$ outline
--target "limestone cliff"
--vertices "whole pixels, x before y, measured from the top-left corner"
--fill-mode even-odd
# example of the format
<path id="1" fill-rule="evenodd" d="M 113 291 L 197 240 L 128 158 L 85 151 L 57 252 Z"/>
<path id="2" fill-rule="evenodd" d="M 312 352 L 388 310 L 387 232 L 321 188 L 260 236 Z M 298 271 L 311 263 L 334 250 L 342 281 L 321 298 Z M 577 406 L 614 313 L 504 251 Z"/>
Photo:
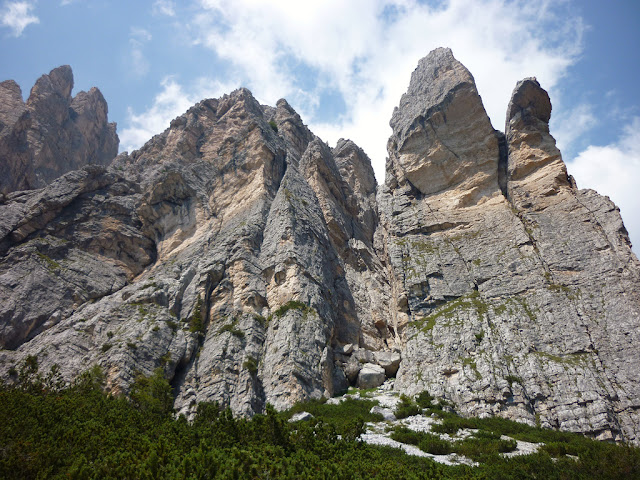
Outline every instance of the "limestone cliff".
<path id="1" fill-rule="evenodd" d="M 43 187 L 59 176 L 88 164 L 108 165 L 117 154 L 119 141 L 117 136 L 115 123 L 107 123 L 107 103 L 99 90 L 94 87 L 87 92 L 81 91 L 74 97 L 70 97 L 74 81 L 70 66 L 62 66 L 39 78 L 31 91 L 27 103 L 23 102 L 21 88 L 12 80 L 0 82 L 0 194 Z"/>
<path id="2" fill-rule="evenodd" d="M 191 417 L 198 402 L 220 400 L 242 415 L 262 411 L 267 402 L 283 409 L 300 400 L 340 394 L 351 384 L 370 388 L 395 375 L 395 388 L 411 395 L 426 389 L 453 402 L 463 415 L 498 415 L 584 433 L 600 439 L 640 440 L 640 348 L 640 264 L 632 252 L 617 207 L 596 192 L 579 190 L 568 174 L 547 126 L 552 108 L 547 94 L 533 78 L 517 83 L 509 107 L 505 134 L 492 128 L 470 72 L 446 49 L 437 49 L 421 60 L 393 116 L 385 185 L 377 186 L 368 156 L 351 141 L 341 139 L 333 150 L 313 134 L 284 99 L 274 107 L 260 105 L 246 89 L 198 103 L 137 152 L 119 155 L 109 167 L 91 165 L 66 174 L 42 189 L 11 195 L 0 207 L 0 375 L 11 382 L 10 369 L 33 354 L 44 372 L 57 363 L 68 381 L 95 363 L 103 367 L 111 392 L 127 392 L 135 376 L 162 367 L 174 386 L 176 410 Z M 0 120 L 6 124 L 21 116 L 24 106 L 15 95 Z"/>

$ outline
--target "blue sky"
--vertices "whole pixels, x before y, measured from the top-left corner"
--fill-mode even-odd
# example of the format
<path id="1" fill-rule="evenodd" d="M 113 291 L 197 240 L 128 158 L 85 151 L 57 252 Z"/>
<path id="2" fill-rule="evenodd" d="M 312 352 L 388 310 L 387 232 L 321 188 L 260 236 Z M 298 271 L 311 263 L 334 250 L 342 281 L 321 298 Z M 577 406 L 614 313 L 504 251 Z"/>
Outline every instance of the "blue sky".
<path id="1" fill-rule="evenodd" d="M 492 0 L 357 0 L 343 1 L 183 0 L 116 1 L 112 0 L 0 0 L 0 80 L 15 79 L 21 86 L 25 98 L 37 78 L 59 65 L 71 64 L 75 79 L 74 94 L 97 85 L 108 101 L 110 121 L 117 121 L 122 150 L 133 150 L 168 126 L 170 120 L 204 97 L 217 97 L 240 86 L 247 86 L 261 102 L 274 105 L 278 98 L 286 97 L 315 133 L 332 145 L 341 137 L 354 139 L 370 155 L 379 182 L 383 182 L 387 140 L 391 132 L 387 123 L 419 59 L 437 46 L 448 46 L 473 74 L 494 127 L 503 131 L 507 103 L 517 79 L 534 75 L 549 92 L 553 103 L 551 130 L 563 152 L 565 162 L 581 188 L 593 188 L 609 196 L 619 205 L 636 250 L 640 244 L 640 197 L 635 191 L 640 183 L 640 105 L 636 87 L 640 66 L 640 1 L 558 0 L 522 1 Z"/>

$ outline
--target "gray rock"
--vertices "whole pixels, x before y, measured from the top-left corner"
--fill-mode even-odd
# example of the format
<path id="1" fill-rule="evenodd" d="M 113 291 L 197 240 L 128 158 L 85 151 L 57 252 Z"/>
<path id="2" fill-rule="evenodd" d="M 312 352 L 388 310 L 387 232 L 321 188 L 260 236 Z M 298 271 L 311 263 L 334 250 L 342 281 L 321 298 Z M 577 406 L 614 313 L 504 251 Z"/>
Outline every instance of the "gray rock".
<path id="1" fill-rule="evenodd" d="M 310 421 L 313 417 L 314 419 L 313 415 L 308 412 L 300 412 L 293 415 L 292 416 L 289 420 L 290 423 L 293 423 L 301 421 Z"/>
<path id="2" fill-rule="evenodd" d="M 394 377 L 399 369 L 401 361 L 401 354 L 397 352 L 383 351 L 373 353 L 374 357 L 377 364 L 383 368 L 387 377 Z"/>
<path id="3" fill-rule="evenodd" d="M 342 353 L 345 355 L 349 355 L 353 352 L 354 348 L 354 345 L 349 343 L 342 346 Z"/>
<path id="4" fill-rule="evenodd" d="M 24 177 L 29 182 L 0 191 L 0 378 L 12 383 L 8 371 L 33 354 L 43 373 L 57 363 L 68 382 L 95 364 L 105 370 L 108 392 L 127 394 L 135 376 L 161 367 L 175 389 L 175 410 L 192 419 L 199 401 L 218 401 L 242 416 L 264 411 L 267 402 L 282 410 L 300 401 L 338 395 L 352 385 L 371 389 L 396 376 L 384 386 L 412 396 L 424 390 L 449 401 L 464 415 L 498 415 L 527 423 L 584 433 L 595 438 L 639 442 L 640 429 L 640 267 L 615 204 L 591 190 L 579 190 L 567 172 L 548 125 L 551 112 L 549 97 L 534 78 L 518 82 L 509 105 L 505 135 L 492 128 L 471 75 L 447 49 L 438 49 L 421 60 L 393 116 L 385 185 L 377 187 L 368 156 L 350 140 L 340 140 L 333 149 L 312 134 L 286 100 L 273 107 L 260 105 L 246 88 L 196 104 L 138 151 L 118 155 L 109 167 L 100 166 L 114 149 L 103 98 L 94 90 L 71 99 L 71 70 L 63 67 L 40 79 L 26 104 L 15 81 L 0 83 L 0 152 L 10 160 L 0 165 L 2 179 Z"/>
<path id="5" fill-rule="evenodd" d="M 385 370 L 377 364 L 365 363 L 360 370 L 357 379 L 357 387 L 363 389 L 368 389 L 377 387 L 383 384 L 385 380 Z"/>
<path id="6" fill-rule="evenodd" d="M 470 76 L 447 51 L 437 50 L 421 61 L 393 119 L 385 184 L 379 194 L 379 212 L 388 261 L 394 273 L 393 326 L 406 341 L 395 388 L 413 395 L 425 390 L 453 401 L 458 411 L 467 415 L 498 415 L 525 422 L 585 433 L 597 438 L 637 439 L 639 422 L 630 405 L 638 405 L 640 384 L 629 379 L 640 362 L 637 349 L 632 350 L 640 320 L 639 290 L 640 270 L 615 206 L 593 192 L 576 190 L 547 127 L 551 108 L 548 96 L 532 78 L 517 84 L 508 112 L 506 139 L 491 130 Z M 413 97 L 421 100 L 410 107 Z"/>
<path id="7" fill-rule="evenodd" d="M 348 361 L 344 367 L 344 371 L 347 378 L 349 382 L 354 386 L 359 373 L 364 363 L 360 363 L 355 356 L 351 356 Z"/>
<path id="8" fill-rule="evenodd" d="M 382 415 L 384 421 L 395 421 L 396 417 L 394 413 L 391 409 L 387 408 L 384 408 L 380 406 L 375 406 L 371 408 L 370 413 L 374 414 L 378 414 Z"/>

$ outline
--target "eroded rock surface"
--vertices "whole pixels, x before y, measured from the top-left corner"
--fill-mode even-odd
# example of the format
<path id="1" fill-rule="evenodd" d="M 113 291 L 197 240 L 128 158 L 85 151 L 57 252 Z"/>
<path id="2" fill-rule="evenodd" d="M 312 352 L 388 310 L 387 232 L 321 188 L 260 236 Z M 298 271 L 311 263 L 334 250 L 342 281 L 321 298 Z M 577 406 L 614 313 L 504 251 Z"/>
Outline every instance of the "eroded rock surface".
<path id="1" fill-rule="evenodd" d="M 499 415 L 518 420 L 587 433 L 598 438 L 633 439 L 638 435 L 639 382 L 630 379 L 640 363 L 637 347 L 640 306 L 640 271 L 615 205 L 594 192 L 578 190 L 568 175 L 548 128 L 551 108 L 548 96 L 533 78 L 518 83 L 507 111 L 506 148 L 501 148 L 500 133 L 493 140 L 486 122 L 471 118 L 474 129 L 447 144 L 449 171 L 463 168 L 479 179 L 477 166 L 464 166 L 469 153 L 481 138 L 478 164 L 487 166 L 482 172 L 483 184 L 444 178 L 437 191 L 418 187 L 405 173 L 415 163 L 414 158 L 423 158 L 424 174 L 441 160 L 442 140 L 458 129 L 457 112 L 449 107 L 470 99 L 469 77 L 448 51 L 438 50 L 421 62 L 413 76 L 408 96 L 421 88 L 413 85 L 428 75 L 432 91 L 449 93 L 429 96 L 420 110 L 407 110 L 417 118 L 393 123 L 386 182 L 380 191 L 380 209 L 395 295 L 395 325 L 406 340 L 396 386 L 413 394 L 424 390 L 453 399 L 463 413 L 473 415 Z M 415 125 L 412 156 L 407 158 L 402 141 L 407 135 L 405 125 Z M 431 118 L 441 118 L 437 136 L 419 126 Z M 486 117 L 477 96 L 466 114 Z M 442 67 L 445 57 L 452 66 Z"/>
<path id="2" fill-rule="evenodd" d="M 95 87 L 86 92 L 80 92 L 72 98 L 73 76 L 70 66 L 61 66 L 40 77 L 32 89 L 27 102 L 23 102 L 21 88 L 12 80 L 0 82 L 0 194 L 43 187 L 63 174 L 90 164 L 106 166 L 117 156 L 119 142 L 115 124 L 107 121 L 107 103 L 99 90 Z"/>
<path id="3" fill-rule="evenodd" d="M 333 149 L 312 134 L 285 99 L 273 107 L 260 105 L 246 89 L 198 103 L 138 151 L 118 156 L 109 167 L 92 165 L 67 173 L 42 189 L 8 194 L 0 208 L 0 376 L 14 382 L 9 372 L 29 355 L 36 356 L 42 372 L 57 364 L 68 381 L 96 363 L 106 371 L 109 391 L 126 393 L 136 375 L 162 368 L 174 387 L 176 410 L 191 418 L 199 401 L 218 401 L 245 415 L 263 411 L 267 402 L 282 410 L 301 400 L 333 396 L 352 386 L 371 388 L 396 375 L 395 388 L 406 395 L 426 390 L 451 402 L 464 415 L 494 415 L 585 433 L 596 438 L 638 441 L 640 398 L 640 269 L 617 209 L 606 197 L 576 187 L 549 132 L 550 100 L 534 78 L 517 83 L 508 109 L 505 134 L 492 128 L 470 72 L 446 49 L 437 49 L 421 60 L 393 116 L 385 185 L 377 186 L 368 156 L 351 141 L 341 139 Z M 34 123 L 15 83 L 0 84 L 3 101 L 1 148 L 21 142 L 36 146 L 23 157 L 12 152 L 12 165 L 25 165 L 56 150 L 45 135 L 44 119 Z M 54 112 L 69 99 L 70 79 L 63 67 L 35 85 L 36 96 Z M 79 94 L 66 106 L 87 120 L 73 127 L 92 137 L 105 109 L 95 93 Z"/>

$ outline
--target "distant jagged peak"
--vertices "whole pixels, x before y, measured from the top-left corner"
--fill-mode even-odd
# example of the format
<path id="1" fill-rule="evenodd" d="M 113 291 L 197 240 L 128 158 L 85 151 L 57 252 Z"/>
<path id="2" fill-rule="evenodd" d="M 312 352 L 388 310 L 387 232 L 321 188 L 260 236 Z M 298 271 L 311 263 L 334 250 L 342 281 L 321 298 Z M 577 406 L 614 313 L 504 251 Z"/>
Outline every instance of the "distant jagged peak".
<path id="1" fill-rule="evenodd" d="M 22 100 L 22 91 L 16 82 L 10 80 L 0 83 L 0 121 L 1 125 L 0 157 L 8 160 L 0 169 L 0 194 L 43 187 L 63 174 L 89 164 L 108 165 L 116 156 L 119 142 L 115 123 L 109 123 L 107 103 L 98 88 L 92 88 L 87 92 L 79 92 L 74 99 L 71 95 L 74 84 L 73 72 L 69 65 L 63 65 L 40 77 L 32 88 L 26 103 Z"/>
<path id="2" fill-rule="evenodd" d="M 32 89 L 27 103 L 30 103 L 38 99 L 40 96 L 48 94 L 57 94 L 66 99 L 70 100 L 72 91 L 74 84 L 74 78 L 72 68 L 68 65 L 64 65 L 53 69 L 49 74 L 42 75 L 36 82 Z"/>

